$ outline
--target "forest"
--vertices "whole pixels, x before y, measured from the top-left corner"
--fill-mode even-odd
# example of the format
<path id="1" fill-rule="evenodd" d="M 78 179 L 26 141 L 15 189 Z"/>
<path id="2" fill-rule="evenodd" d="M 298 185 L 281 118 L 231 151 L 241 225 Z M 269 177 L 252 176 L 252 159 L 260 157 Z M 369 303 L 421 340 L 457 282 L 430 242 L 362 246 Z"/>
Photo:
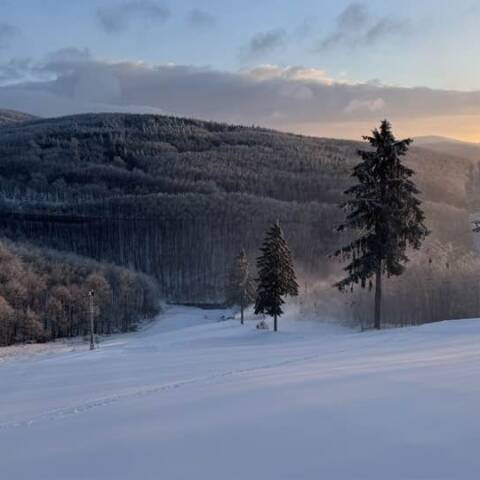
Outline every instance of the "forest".
<path id="1" fill-rule="evenodd" d="M 306 137 L 258 128 L 155 115 L 111 114 L 86 114 L 52 119 L 30 119 L 20 122 L 7 122 L 0 129 L 0 234 L 12 241 L 33 243 L 39 247 L 72 253 L 146 274 L 158 284 L 158 294 L 167 301 L 186 303 L 220 303 L 224 301 L 225 283 L 232 260 L 243 247 L 252 265 L 266 228 L 276 219 L 281 223 L 295 259 L 301 285 L 317 285 L 334 277 L 341 267 L 328 257 L 342 239 L 336 228 L 341 217 L 339 205 L 343 200 L 343 192 L 351 183 L 350 171 L 358 160 L 357 151 L 361 142 Z M 446 251 L 453 251 L 463 259 L 471 253 L 472 239 L 469 217 L 476 186 L 476 165 L 473 160 L 428 149 L 411 147 L 406 163 L 415 170 L 431 235 L 420 259 L 412 262 L 426 276 L 426 266 Z M 362 295 L 356 300 L 347 300 L 355 307 L 354 318 L 363 318 Z M 399 310 L 392 317 L 392 322 L 404 323 L 409 315 Z M 432 312 L 420 316 L 429 320 L 444 318 L 447 312 Z M 412 284 L 403 279 L 392 283 L 392 288 L 406 290 Z M 125 325 L 111 325 L 105 319 L 99 328 L 106 331 L 112 328 L 125 329 Z M 431 295 L 438 295 L 442 286 L 434 287 L 436 276 Z"/>
<path id="2" fill-rule="evenodd" d="M 132 331 L 140 320 L 152 317 L 159 309 L 158 289 L 153 279 L 143 274 L 133 272 L 127 269 L 72 255 L 1 240 L 0 245 L 0 345 L 7 345 L 18 342 L 45 341 L 86 334 L 88 330 L 88 318 L 89 314 L 88 293 L 92 288 L 95 292 L 94 311 L 96 334 Z"/>

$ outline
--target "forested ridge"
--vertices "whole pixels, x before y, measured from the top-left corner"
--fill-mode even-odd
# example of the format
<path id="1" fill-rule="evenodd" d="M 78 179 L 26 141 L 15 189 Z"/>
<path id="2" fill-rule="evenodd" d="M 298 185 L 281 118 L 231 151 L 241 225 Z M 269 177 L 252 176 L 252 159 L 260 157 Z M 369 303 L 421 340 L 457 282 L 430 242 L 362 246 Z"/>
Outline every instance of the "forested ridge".
<path id="1" fill-rule="evenodd" d="M 342 193 L 351 183 L 350 170 L 357 161 L 358 142 L 305 137 L 258 128 L 237 126 L 165 116 L 121 114 L 88 114 L 53 119 L 35 120 L 20 124 L 3 126 L 0 130 L 0 200 L 2 234 L 16 240 L 21 239 L 140 270 L 157 278 L 161 292 L 168 300 L 188 302 L 221 301 L 229 265 L 240 249 L 245 248 L 249 257 L 254 258 L 267 225 L 279 218 L 301 274 L 322 275 L 334 266 L 325 259 L 339 240 L 334 228 L 342 215 L 337 205 L 343 200 Z M 417 172 L 417 180 L 425 201 L 428 223 L 437 241 L 468 245 L 470 241 L 465 185 L 470 161 L 418 148 L 412 148 L 407 161 Z"/>

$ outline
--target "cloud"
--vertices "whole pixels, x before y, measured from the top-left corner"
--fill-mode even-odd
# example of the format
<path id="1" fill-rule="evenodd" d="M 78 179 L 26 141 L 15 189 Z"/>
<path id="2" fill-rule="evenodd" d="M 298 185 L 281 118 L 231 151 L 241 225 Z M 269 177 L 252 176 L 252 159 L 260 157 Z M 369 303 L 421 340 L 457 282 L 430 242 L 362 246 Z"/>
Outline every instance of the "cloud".
<path id="1" fill-rule="evenodd" d="M 88 48 L 80 49 L 73 47 L 66 47 L 50 53 L 46 56 L 44 61 L 34 66 L 37 73 L 47 73 L 52 72 L 57 75 L 64 75 L 72 70 L 72 66 L 76 66 L 76 68 L 84 62 L 88 62 L 94 60 L 90 51 Z"/>
<path id="2" fill-rule="evenodd" d="M 287 34 L 285 30 L 281 28 L 275 29 L 264 32 L 258 33 L 252 37 L 248 43 L 242 50 L 242 55 L 245 59 L 258 57 L 271 52 L 284 45 L 286 41 Z"/>
<path id="3" fill-rule="evenodd" d="M 345 8 L 340 14 L 337 19 L 337 28 L 342 31 L 351 29 L 354 30 L 361 29 L 363 25 L 367 23 L 369 20 L 370 15 L 369 14 L 368 8 L 365 4 L 361 3 L 352 3 Z"/>
<path id="4" fill-rule="evenodd" d="M 208 13 L 202 10 L 196 9 L 192 9 L 187 15 L 187 20 L 188 24 L 194 28 L 201 29 L 210 28 L 216 26 L 216 21 L 215 17 Z"/>
<path id="5" fill-rule="evenodd" d="M 126 30 L 134 23 L 140 23 L 144 26 L 154 24 L 163 24 L 170 16 L 170 12 L 167 8 L 160 5 L 156 2 L 151 0 L 131 0 L 115 6 L 99 8 L 97 11 L 97 17 L 104 30 L 108 33 L 119 33 Z"/>
<path id="6" fill-rule="evenodd" d="M 256 80 L 272 80 L 276 79 L 292 81 L 301 81 L 319 83 L 330 85 L 334 83 L 334 80 L 323 70 L 314 68 L 294 67 L 293 66 L 285 67 L 269 64 L 263 64 L 243 71 L 245 75 Z"/>
<path id="7" fill-rule="evenodd" d="M 0 23 L 0 48 L 3 48 L 9 45 L 11 41 L 20 31 L 21 30 L 17 27 L 7 23 Z"/>
<path id="8" fill-rule="evenodd" d="M 381 40 L 386 37 L 396 35 L 404 35 L 410 33 L 410 23 L 406 20 L 398 20 L 387 18 L 382 18 L 375 23 L 369 28 L 365 34 L 365 42 L 371 44 Z"/>
<path id="9" fill-rule="evenodd" d="M 338 132 L 344 131 L 343 136 L 351 136 L 350 132 L 354 130 L 357 137 L 384 117 L 406 125 L 436 125 L 449 119 L 450 125 L 457 123 L 454 118 L 474 118 L 480 123 L 480 92 L 462 92 L 435 90 L 424 88 L 400 88 L 376 84 L 355 84 L 337 81 L 322 70 L 297 66 L 262 65 L 236 72 L 231 72 L 185 65 L 153 65 L 141 62 L 112 61 L 95 58 L 89 51 L 70 48 L 52 53 L 41 63 L 7 64 L 0 66 L 0 72 L 13 72 L 8 75 L 14 77 L 25 71 L 29 79 L 39 75 L 41 81 L 28 82 L 0 87 L 0 104 L 4 108 L 16 109 L 43 116 L 53 116 L 85 112 L 109 111 L 163 113 L 243 124 L 255 124 L 303 133 L 325 135 L 336 126 Z M 436 132 L 421 130 L 417 134 Z"/>
<path id="10" fill-rule="evenodd" d="M 318 50 L 326 50 L 338 47 L 346 46 L 351 48 L 362 45 L 373 44 L 392 36 L 405 35 L 411 31 L 411 26 L 409 21 L 405 19 L 392 18 L 392 16 L 377 17 L 371 14 L 367 6 L 363 3 L 354 2 L 347 6 L 337 17 L 335 29 L 328 35 L 321 40 L 318 45 Z"/>
<path id="11" fill-rule="evenodd" d="M 386 105 L 385 101 L 381 98 L 377 98 L 373 100 L 361 100 L 355 99 L 351 100 L 349 104 L 346 106 L 344 111 L 347 113 L 353 113 L 359 110 L 367 110 L 371 112 L 375 112 L 380 111 L 384 109 Z"/>
<path id="12" fill-rule="evenodd" d="M 61 64 L 66 63 L 84 61 L 92 59 L 91 51 L 87 48 L 82 49 L 74 47 L 67 47 L 52 52 L 47 55 L 46 60 L 46 64 L 57 63 Z"/>
<path id="13" fill-rule="evenodd" d="M 0 65 L 0 84 L 6 84 L 21 80 L 25 78 L 31 72 L 32 68 L 32 62 L 28 59 L 13 59 Z"/>

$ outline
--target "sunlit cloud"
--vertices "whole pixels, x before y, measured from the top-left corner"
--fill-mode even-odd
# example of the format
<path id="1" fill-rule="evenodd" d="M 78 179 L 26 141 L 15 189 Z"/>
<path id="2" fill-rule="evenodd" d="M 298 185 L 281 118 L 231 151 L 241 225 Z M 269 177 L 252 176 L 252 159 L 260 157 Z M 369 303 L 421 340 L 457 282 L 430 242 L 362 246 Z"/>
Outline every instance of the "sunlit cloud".
<path id="1" fill-rule="evenodd" d="M 8 63 L 0 67 L 0 76 L 17 78 L 21 75 L 35 76 L 42 81 L 17 83 L 0 88 L 0 103 L 3 107 L 20 110 L 42 116 L 52 116 L 91 111 L 122 111 L 163 113 L 237 123 L 254 124 L 302 133 L 357 138 L 371 125 L 386 117 L 402 128 L 408 125 L 410 134 L 454 134 L 460 138 L 474 138 L 478 133 L 472 122 L 480 117 L 480 92 L 461 92 L 416 88 L 401 88 L 383 85 L 376 82 L 362 84 L 336 79 L 325 70 L 295 66 L 280 66 L 268 64 L 232 72 L 203 67 L 169 64 L 150 64 L 143 62 L 115 61 L 95 58 L 88 50 L 70 48 L 51 53 L 42 62 Z"/>

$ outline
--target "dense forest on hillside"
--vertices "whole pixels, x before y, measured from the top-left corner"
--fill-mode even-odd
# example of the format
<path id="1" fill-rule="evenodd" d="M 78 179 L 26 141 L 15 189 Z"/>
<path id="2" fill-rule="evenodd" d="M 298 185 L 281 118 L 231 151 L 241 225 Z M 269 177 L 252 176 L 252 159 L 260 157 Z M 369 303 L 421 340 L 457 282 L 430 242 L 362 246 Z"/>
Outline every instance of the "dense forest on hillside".
<path id="1" fill-rule="evenodd" d="M 228 266 L 242 246 L 253 261 L 266 226 L 278 218 L 283 225 L 301 275 L 322 275 L 338 267 L 325 259 L 339 241 L 335 229 L 340 217 L 338 205 L 343 199 L 342 193 L 350 183 L 350 170 L 357 161 L 358 142 L 303 137 L 254 127 L 244 127 L 164 116 L 116 114 L 88 115 L 39 120 L 0 128 L 0 226 L 4 235 L 134 268 L 156 276 L 162 293 L 168 300 L 188 302 L 222 301 Z M 436 240 L 469 247 L 470 241 L 465 187 L 470 161 L 418 148 L 413 148 L 407 161 L 417 172 L 416 178 L 423 193 L 428 222 Z"/>
<path id="2" fill-rule="evenodd" d="M 148 318 L 158 312 L 157 286 L 153 280 L 145 275 L 132 272 L 124 268 L 99 263 L 92 260 L 69 254 L 64 254 L 44 249 L 34 248 L 30 245 L 14 244 L 3 239 L 0 243 L 0 345 L 7 345 L 17 342 L 44 341 L 84 334 L 89 330 L 89 303 L 88 291 L 93 288 L 95 292 L 94 303 L 96 333 L 108 333 L 131 330 L 140 319 Z"/>

